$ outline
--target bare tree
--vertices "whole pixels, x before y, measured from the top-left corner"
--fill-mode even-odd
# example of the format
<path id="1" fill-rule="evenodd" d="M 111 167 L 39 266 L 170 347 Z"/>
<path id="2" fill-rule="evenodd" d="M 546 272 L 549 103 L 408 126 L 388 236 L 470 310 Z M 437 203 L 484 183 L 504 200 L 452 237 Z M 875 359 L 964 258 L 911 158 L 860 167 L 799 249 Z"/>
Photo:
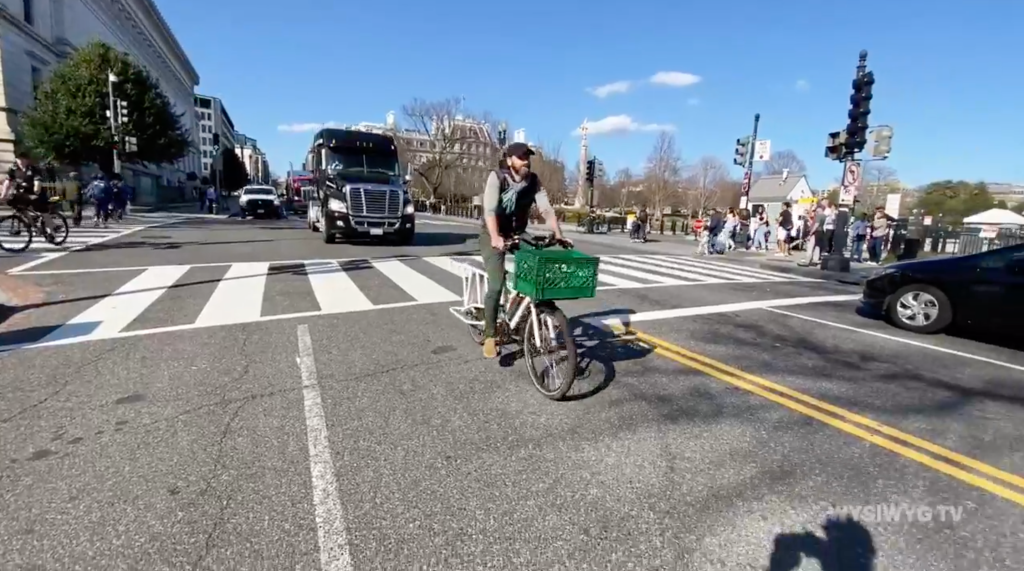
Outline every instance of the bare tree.
<path id="1" fill-rule="evenodd" d="M 665 206 L 671 203 L 678 192 L 683 167 L 681 158 L 677 150 L 674 134 L 667 132 L 660 132 L 648 157 L 644 175 L 645 183 L 645 192 L 653 206 L 657 216 L 661 216 Z"/>
<path id="2" fill-rule="evenodd" d="M 808 171 L 806 165 L 793 150 L 785 149 L 777 152 L 773 152 L 770 160 L 764 163 L 761 170 L 761 175 L 777 175 L 782 174 L 784 170 L 788 169 L 788 175 L 797 175 L 804 174 Z"/>
<path id="3" fill-rule="evenodd" d="M 888 194 L 901 192 L 898 185 L 898 176 L 896 170 L 879 162 L 866 162 L 864 166 L 862 177 L 862 186 L 857 198 L 858 202 L 868 207 L 879 205 L 884 205 Z"/>
<path id="4" fill-rule="evenodd" d="M 700 214 L 709 208 L 715 205 L 723 182 L 728 181 L 728 170 L 723 162 L 713 156 L 706 156 L 699 159 L 690 170 L 690 177 L 688 177 L 687 208 Z"/>
<path id="5" fill-rule="evenodd" d="M 537 174 L 548 195 L 551 204 L 557 206 L 565 202 L 567 194 L 566 167 L 561 157 L 561 144 L 550 145 L 538 144 L 535 149 L 536 153 L 531 162 L 531 170 Z"/>
<path id="6" fill-rule="evenodd" d="M 461 110 L 462 98 L 450 98 L 445 100 L 431 101 L 416 99 L 402 107 L 403 114 L 409 122 L 411 129 L 425 136 L 428 149 L 416 150 L 425 158 L 420 162 L 411 163 L 414 171 L 422 180 L 431 199 L 435 198 L 444 183 L 451 180 L 450 172 L 464 162 L 465 145 L 479 143 L 480 135 L 458 125 L 457 119 L 470 119 Z"/>
<path id="7" fill-rule="evenodd" d="M 634 184 L 634 176 L 632 172 L 629 168 L 622 168 L 615 173 L 614 180 L 612 187 L 616 195 L 618 207 L 620 211 L 625 211 L 629 203 L 632 188 Z"/>

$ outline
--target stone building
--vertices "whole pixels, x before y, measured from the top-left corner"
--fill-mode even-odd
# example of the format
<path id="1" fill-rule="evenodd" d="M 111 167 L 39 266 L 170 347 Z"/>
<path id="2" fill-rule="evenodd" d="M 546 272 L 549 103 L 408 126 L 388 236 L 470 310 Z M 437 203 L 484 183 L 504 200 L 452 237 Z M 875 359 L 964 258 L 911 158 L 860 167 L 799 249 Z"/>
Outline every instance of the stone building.
<path id="1" fill-rule="evenodd" d="M 219 134 L 219 149 L 234 149 L 236 145 L 235 135 L 236 127 L 222 100 L 215 97 L 197 94 L 194 99 L 197 124 L 199 129 L 199 150 L 202 160 L 201 171 L 197 172 L 201 176 L 209 176 L 217 158 L 217 154 L 213 149 L 214 134 Z"/>
<path id="2" fill-rule="evenodd" d="M 271 180 L 269 164 L 265 153 L 258 147 L 257 140 L 241 133 L 235 132 L 234 139 L 236 144 L 235 151 L 245 165 L 251 184 L 269 184 Z"/>
<path id="3" fill-rule="evenodd" d="M 17 139 L 19 113 L 31 105 L 36 89 L 55 65 L 70 55 L 79 46 L 98 39 L 128 53 L 156 78 L 177 112 L 183 115 L 184 126 L 192 135 L 195 148 L 199 147 L 198 130 L 193 104 L 194 88 L 200 83 L 197 72 L 152 0 L 0 0 L 0 140 L 0 167 L 6 170 L 13 160 Z M 125 178 L 136 187 L 137 198 L 140 204 L 156 200 L 160 186 L 172 188 L 184 183 L 186 172 L 200 172 L 201 162 L 197 152 L 173 164 L 149 167 L 132 165 L 125 168 Z"/>

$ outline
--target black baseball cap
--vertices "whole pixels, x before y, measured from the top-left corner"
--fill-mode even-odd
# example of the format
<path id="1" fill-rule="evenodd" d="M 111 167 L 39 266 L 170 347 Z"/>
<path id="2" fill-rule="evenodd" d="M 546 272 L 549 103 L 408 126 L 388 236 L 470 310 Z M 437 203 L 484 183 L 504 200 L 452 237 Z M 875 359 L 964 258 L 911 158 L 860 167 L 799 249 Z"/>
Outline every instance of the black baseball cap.
<path id="1" fill-rule="evenodd" d="M 512 156 L 522 160 L 528 160 L 528 157 L 535 155 L 535 152 L 526 143 L 518 142 L 513 142 L 507 146 L 506 151 L 507 156 Z"/>

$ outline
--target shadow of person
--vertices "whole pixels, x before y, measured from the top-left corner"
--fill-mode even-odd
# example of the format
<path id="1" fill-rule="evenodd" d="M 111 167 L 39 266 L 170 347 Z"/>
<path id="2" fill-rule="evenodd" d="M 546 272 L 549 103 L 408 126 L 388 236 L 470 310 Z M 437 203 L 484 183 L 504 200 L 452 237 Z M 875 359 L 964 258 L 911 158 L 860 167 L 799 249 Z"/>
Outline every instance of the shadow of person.
<path id="1" fill-rule="evenodd" d="M 861 523 L 848 518 L 828 518 L 823 526 L 824 538 L 810 532 L 780 534 L 776 536 L 769 564 L 768 571 L 794 571 L 800 568 L 804 556 L 818 561 L 822 571 L 873 571 L 876 553 L 871 534 Z"/>

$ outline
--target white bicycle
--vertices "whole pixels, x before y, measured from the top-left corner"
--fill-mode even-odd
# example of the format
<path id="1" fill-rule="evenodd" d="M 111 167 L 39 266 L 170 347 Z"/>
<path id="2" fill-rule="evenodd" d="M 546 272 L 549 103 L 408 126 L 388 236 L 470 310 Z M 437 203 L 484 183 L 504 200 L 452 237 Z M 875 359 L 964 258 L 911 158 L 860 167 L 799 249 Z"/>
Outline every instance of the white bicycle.
<path id="1" fill-rule="evenodd" d="M 503 289 L 496 330 L 499 345 L 514 345 L 522 348 L 531 380 L 535 388 L 546 397 L 553 400 L 562 400 L 572 387 L 577 375 L 577 348 L 564 312 L 550 299 L 535 299 L 516 290 L 516 278 L 517 264 L 514 256 L 507 255 L 505 262 L 507 278 Z M 471 337 L 479 346 L 484 342 L 484 297 L 488 287 L 488 279 L 485 271 L 469 264 L 454 262 L 463 278 L 463 306 L 449 308 L 453 314 L 468 326 Z M 511 254 L 523 244 L 537 251 L 557 245 L 567 249 L 572 248 L 568 243 L 559 241 L 550 236 L 543 238 L 531 238 L 524 234 L 510 240 L 507 251 Z M 584 266 L 593 268 L 594 281 L 596 285 L 597 258 L 578 254 L 566 260 L 583 261 L 583 265 L 575 263 L 563 263 L 557 269 L 567 275 Z M 554 296 L 560 299 L 576 299 L 594 296 L 592 287 L 588 293 Z M 545 365 L 540 369 L 533 361 L 539 357 Z"/>

